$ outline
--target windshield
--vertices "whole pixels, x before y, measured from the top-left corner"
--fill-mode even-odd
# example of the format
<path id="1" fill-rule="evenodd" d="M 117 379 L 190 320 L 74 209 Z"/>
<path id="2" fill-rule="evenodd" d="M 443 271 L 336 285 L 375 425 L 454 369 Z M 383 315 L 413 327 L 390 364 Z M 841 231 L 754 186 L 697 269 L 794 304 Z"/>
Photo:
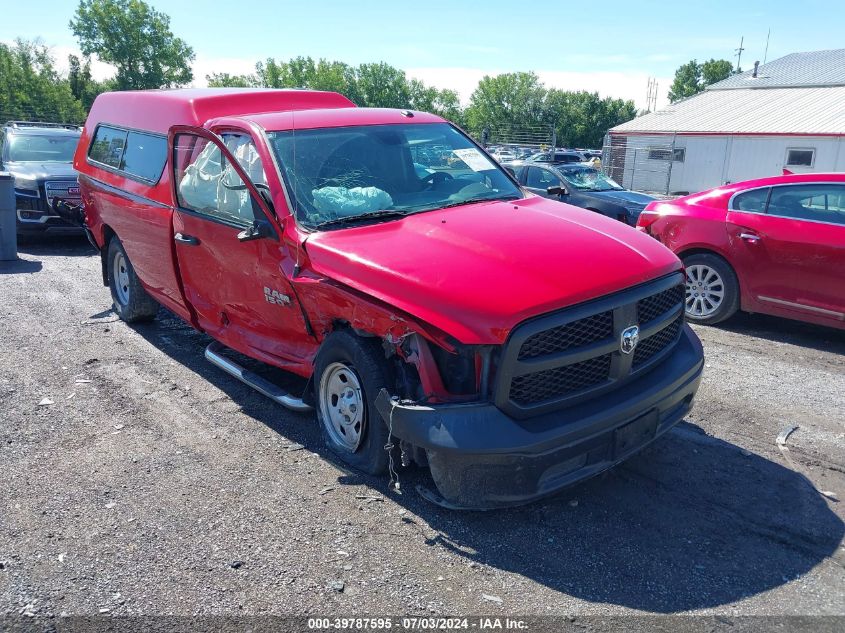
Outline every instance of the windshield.
<path id="1" fill-rule="evenodd" d="M 21 135 L 20 135 L 8 135 L 8 161 L 13 162 L 71 162 L 79 139 L 78 136 Z"/>
<path id="2" fill-rule="evenodd" d="M 558 170 L 568 184 L 579 190 L 603 191 L 614 190 L 622 190 L 623 188 L 613 180 L 601 172 L 593 168 L 578 166 L 561 168 Z"/>
<path id="3" fill-rule="evenodd" d="M 299 221 L 312 228 L 333 224 L 343 225 L 356 219 L 388 218 L 484 200 L 522 198 L 522 193 L 501 169 L 460 132 L 447 123 L 430 124 L 375 125 L 273 132 L 269 136 Z"/>

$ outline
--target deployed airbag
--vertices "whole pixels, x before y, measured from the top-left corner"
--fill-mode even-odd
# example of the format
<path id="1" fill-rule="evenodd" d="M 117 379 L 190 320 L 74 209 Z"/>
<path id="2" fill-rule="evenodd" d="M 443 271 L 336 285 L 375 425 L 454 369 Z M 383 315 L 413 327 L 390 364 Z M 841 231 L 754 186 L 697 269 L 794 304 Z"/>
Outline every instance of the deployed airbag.
<path id="1" fill-rule="evenodd" d="M 393 206 L 393 200 L 387 192 L 375 187 L 358 187 L 350 188 L 333 186 L 312 190 L 314 207 L 321 213 L 336 216 L 348 216 L 380 210 L 388 209 Z"/>

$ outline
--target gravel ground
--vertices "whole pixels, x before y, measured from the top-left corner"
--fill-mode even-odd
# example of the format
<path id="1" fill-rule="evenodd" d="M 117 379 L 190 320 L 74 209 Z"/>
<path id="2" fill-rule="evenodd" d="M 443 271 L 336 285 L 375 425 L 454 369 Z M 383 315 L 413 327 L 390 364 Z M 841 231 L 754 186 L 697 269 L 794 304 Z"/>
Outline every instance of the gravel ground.
<path id="1" fill-rule="evenodd" d="M 741 315 L 722 328 L 697 327 L 707 354 L 706 375 L 691 416 L 675 430 L 621 467 L 553 498 L 518 509 L 485 513 L 453 513 L 430 505 L 419 497 L 414 486 L 431 484 L 426 470 L 401 472 L 402 495 L 387 491 L 387 481 L 345 471 L 323 448 L 313 416 L 289 413 L 204 361 L 206 339 L 163 311 L 152 324 L 129 328 L 111 313 L 109 292 L 99 284 L 99 260 L 83 240 L 43 241 L 22 247 L 21 261 L 0 266 L 0 614 L 371 614 L 610 615 L 656 613 L 845 615 L 845 415 L 845 333 L 772 318 Z M 774 440 L 788 425 L 797 425 L 784 455 Z"/>

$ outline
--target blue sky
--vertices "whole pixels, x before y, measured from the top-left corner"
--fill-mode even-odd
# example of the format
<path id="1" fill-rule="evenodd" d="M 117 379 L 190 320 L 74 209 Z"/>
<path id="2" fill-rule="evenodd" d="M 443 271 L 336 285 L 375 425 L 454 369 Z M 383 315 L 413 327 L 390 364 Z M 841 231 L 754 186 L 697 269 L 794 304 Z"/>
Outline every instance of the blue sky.
<path id="1" fill-rule="evenodd" d="M 154 7 L 170 15 L 172 30 L 192 45 L 196 53 L 195 83 L 202 86 L 205 74 L 216 71 L 248 72 L 256 60 L 271 56 L 284 59 L 299 55 L 337 59 L 353 64 L 383 60 L 431 84 L 456 89 L 465 100 L 484 73 L 534 70 L 547 85 L 568 89 L 598 90 L 602 95 L 633 99 L 643 107 L 648 76 L 658 78 L 661 105 L 676 67 L 691 59 L 727 58 L 735 61 L 734 52 L 744 35 L 743 69 L 763 58 L 767 31 L 771 28 L 768 60 L 793 52 L 844 47 L 845 2 L 812 0 L 724 1 L 693 3 L 682 1 L 578 1 L 428 0 L 424 2 L 315 0 L 306 3 L 281 0 L 196 1 L 148 0 Z M 15 0 L 5 6 L 0 24 L 0 41 L 40 37 L 61 61 L 78 46 L 67 26 L 75 8 L 75 0 L 39 0 L 27 3 Z M 96 72 L 106 75 L 110 70 L 100 64 Z"/>

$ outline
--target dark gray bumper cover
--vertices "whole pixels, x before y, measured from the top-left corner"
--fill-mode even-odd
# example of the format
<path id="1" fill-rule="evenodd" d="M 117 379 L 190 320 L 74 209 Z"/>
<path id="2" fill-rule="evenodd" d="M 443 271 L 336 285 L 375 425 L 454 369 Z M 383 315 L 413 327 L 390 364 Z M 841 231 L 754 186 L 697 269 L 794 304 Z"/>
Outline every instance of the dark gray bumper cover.
<path id="1" fill-rule="evenodd" d="M 513 420 L 489 402 L 460 404 L 418 405 L 399 402 L 383 390 L 377 397 L 376 406 L 396 437 L 426 449 L 433 479 L 440 493 L 452 505 L 480 509 L 524 503 L 546 495 L 612 467 L 666 432 L 686 415 L 700 383 L 703 366 L 703 352 L 700 342 L 689 326 L 685 326 L 683 335 L 673 351 L 660 365 L 639 379 L 597 399 L 525 420 Z"/>

